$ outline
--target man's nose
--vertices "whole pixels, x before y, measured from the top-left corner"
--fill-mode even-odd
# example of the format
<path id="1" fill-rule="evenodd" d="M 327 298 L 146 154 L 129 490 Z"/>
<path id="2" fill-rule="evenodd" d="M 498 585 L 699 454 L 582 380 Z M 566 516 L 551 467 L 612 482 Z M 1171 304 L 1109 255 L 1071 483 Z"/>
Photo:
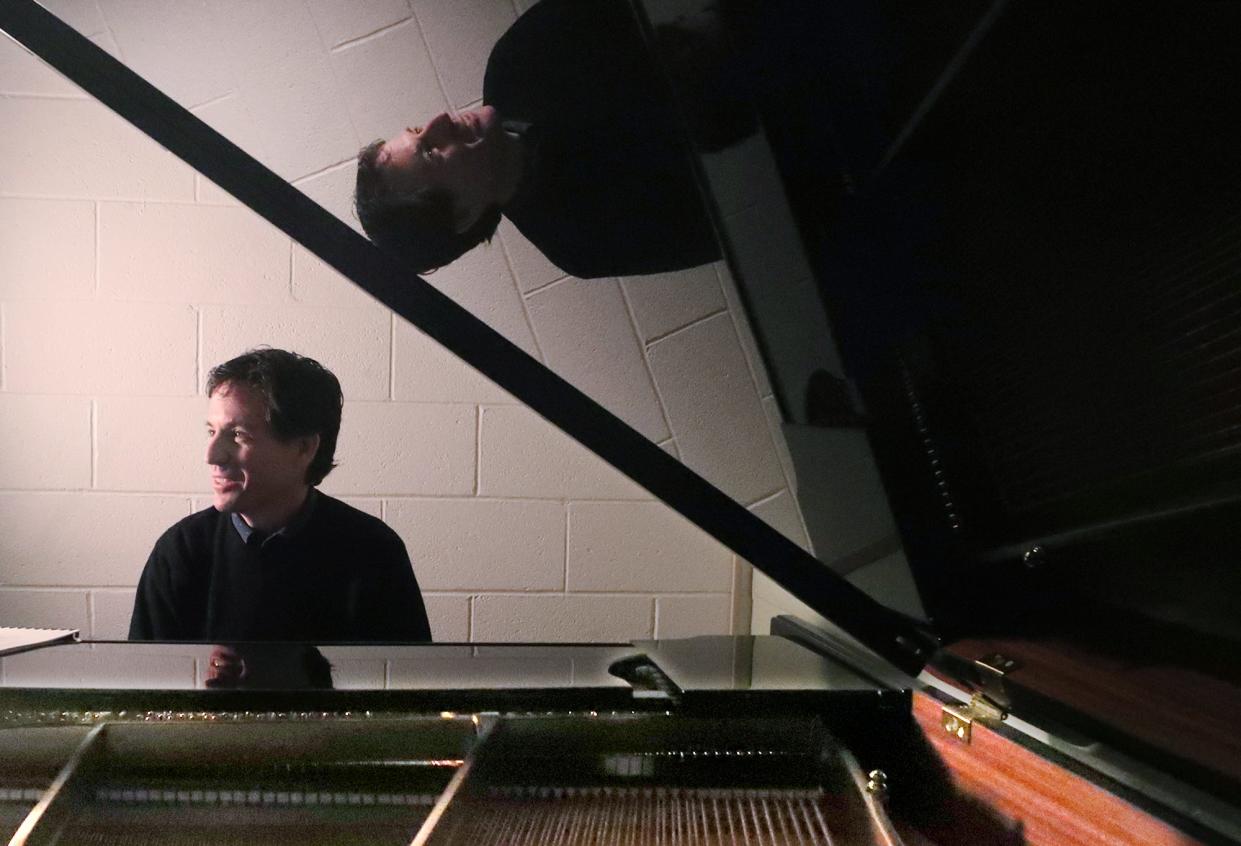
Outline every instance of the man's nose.
<path id="1" fill-rule="evenodd" d="M 443 112 L 431 119 L 426 125 L 423 131 L 422 136 L 425 141 L 434 144 L 442 143 L 452 139 L 455 134 L 453 121 L 449 113 Z"/>
<path id="2" fill-rule="evenodd" d="M 223 439 L 217 436 L 208 438 L 206 453 L 206 463 L 215 466 L 222 466 L 227 463 L 228 457 L 227 445 L 223 441 Z"/>

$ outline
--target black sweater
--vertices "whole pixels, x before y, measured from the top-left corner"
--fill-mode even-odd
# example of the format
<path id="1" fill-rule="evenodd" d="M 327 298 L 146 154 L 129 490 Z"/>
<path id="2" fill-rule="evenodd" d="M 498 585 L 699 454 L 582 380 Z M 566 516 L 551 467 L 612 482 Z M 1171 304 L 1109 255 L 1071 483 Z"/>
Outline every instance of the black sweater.
<path id="1" fill-rule="evenodd" d="M 308 520 L 292 537 L 275 536 L 262 545 L 243 542 L 229 515 L 210 508 L 187 517 L 168 529 L 156 543 L 139 582 L 129 633 L 130 640 L 185 640 L 218 641 L 282 640 L 311 642 L 430 641 L 431 635 L 424 605 L 405 547 L 398 535 L 380 520 L 319 492 Z"/>
<path id="2" fill-rule="evenodd" d="M 517 194 L 501 211 L 561 271 L 582 278 L 658 273 L 697 266 L 721 257 L 705 206 L 693 175 L 688 146 L 680 134 L 670 92 L 652 64 L 628 4 L 620 0 L 541 0 L 515 22 L 493 48 L 486 68 L 483 97 L 506 120 L 530 123 L 526 139 L 536 150 Z"/>

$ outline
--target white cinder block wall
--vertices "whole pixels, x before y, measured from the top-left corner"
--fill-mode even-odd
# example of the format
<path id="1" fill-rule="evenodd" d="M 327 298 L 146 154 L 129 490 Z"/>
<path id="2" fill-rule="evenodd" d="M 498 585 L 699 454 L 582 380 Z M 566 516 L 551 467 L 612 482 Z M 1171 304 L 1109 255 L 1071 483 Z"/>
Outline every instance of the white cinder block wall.
<path id="1" fill-rule="evenodd" d="M 313 355 L 338 374 L 347 396 L 338 467 L 323 488 L 388 521 L 406 541 L 424 590 L 437 640 L 610 640 L 748 631 L 750 568 L 708 537 L 343 280 L 271 227 L 6 39 L 0 42 L 0 625 L 72 626 L 100 639 L 125 636 L 135 583 L 153 541 L 171 522 L 209 504 L 202 453 L 203 382 L 208 368 L 258 343 Z M 342 218 L 348 220 L 355 154 L 360 145 L 443 109 L 476 103 L 489 47 L 527 4 L 510 0 L 227 0 L 54 0 L 51 9 Z M 492 244 L 429 277 L 433 283 L 799 542 L 805 542 L 769 388 L 722 265 L 658 277 L 585 281 L 564 277 L 506 224 Z"/>

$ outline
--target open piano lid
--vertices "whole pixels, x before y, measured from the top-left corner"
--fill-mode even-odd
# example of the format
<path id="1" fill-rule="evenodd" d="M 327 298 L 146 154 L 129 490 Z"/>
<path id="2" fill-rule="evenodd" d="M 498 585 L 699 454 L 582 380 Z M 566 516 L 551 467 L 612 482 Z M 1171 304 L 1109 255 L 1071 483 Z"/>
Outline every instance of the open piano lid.
<path id="1" fill-rule="evenodd" d="M 766 27 L 754 27 L 752 3 L 725 4 L 769 41 L 746 40 L 760 107 L 867 429 L 923 604 L 944 643 L 932 666 L 1032 719 L 1049 720 L 1130 752 L 1217 794 L 1241 797 L 1241 749 L 1234 721 L 1241 712 L 1241 527 L 1241 165 L 1233 143 L 1241 106 L 1232 83 L 1241 75 L 1241 10 L 1233 3 L 963 3 L 950 8 L 847 1 L 808 8 L 778 1 Z M 808 109 L 806 78 L 823 91 Z"/>
<path id="2" fill-rule="evenodd" d="M 1082 327 L 1052 328 L 1037 307 L 1057 304 L 1041 286 L 1011 288 L 1026 297 L 1020 303 L 993 297 L 995 287 L 980 287 L 951 309 L 926 289 L 911 295 L 892 263 L 882 266 L 884 283 L 867 292 L 874 260 L 919 255 L 922 242 L 892 251 L 884 216 L 913 207 L 926 195 L 908 196 L 909 183 L 893 178 L 906 158 L 877 168 L 884 156 L 856 159 L 846 138 L 838 161 L 825 156 L 825 166 L 863 174 L 873 189 L 870 195 L 842 195 L 807 211 L 805 192 L 789 186 L 819 278 L 850 268 L 828 295 L 845 360 L 875 423 L 869 432 L 923 596 L 937 627 L 954 638 L 972 637 L 961 659 L 942 654 L 936 665 L 973 675 L 975 652 L 1009 649 L 1013 642 L 977 638 L 1046 624 L 1034 610 L 1064 610 L 1064 572 L 1096 574 L 1106 568 L 1080 566 L 1107 557 L 1125 570 L 1137 558 L 1145 571 L 1164 567 L 1150 550 L 1179 552 L 1178 562 L 1222 567 L 1238 508 L 1236 438 L 1204 451 L 1165 458 L 1154 475 L 1121 463 L 1071 497 L 1030 499 L 1038 508 L 1014 508 L 1008 479 L 989 476 L 995 451 L 980 447 L 975 428 L 991 417 L 1023 422 L 1009 432 L 1028 437 L 1025 420 L 1051 417 L 1043 432 L 1059 431 L 1057 415 L 1094 404 L 1100 384 L 1122 400 L 1097 428 L 1111 439 L 1181 384 L 1175 378 L 1133 383 L 1129 355 L 1115 355 L 1115 343 L 1094 343 L 1120 370 L 1101 373 L 1081 367 L 1082 380 L 1048 393 L 1048 383 L 1006 366 L 1010 359 L 978 353 L 998 339 L 1025 364 L 1044 358 L 1071 375 L 1078 369 Z M 358 285 L 767 574 L 805 603 L 905 672 L 919 672 L 936 649 L 927 629 L 871 599 L 476 319 L 30 0 L 0 2 L 0 28 Z M 1221 743 L 1210 748 L 1223 754 L 1205 768 L 1167 736 L 1139 735 L 1108 720 L 1106 703 L 1084 725 L 1170 764 L 1207 789 L 1236 791 L 1240 756 Z M 1170 658 L 1171 676 L 1198 675 L 1237 695 L 1236 665 L 1208 647 L 1190 660 Z M 1116 330 L 1131 330 L 1137 305 L 1123 286 L 1109 299 L 1084 302 Z M 942 154 L 945 136 L 931 119 L 901 153 L 911 161 Z M 1223 425 L 1203 432 L 1185 430 L 1201 413 L 1190 403 L 1157 434 L 1214 436 L 1234 431 Z M 1081 706 L 1057 709 L 1052 692 L 1030 687 L 1028 699 L 1073 722 Z M 1078 455 L 1057 453 L 1061 476 L 1076 473 L 1095 452 L 1089 448 Z M 1098 617 L 1099 602 L 1090 601 L 1091 623 L 1127 642 L 1129 629 Z M 977 127 L 978 115 L 941 110 L 940 125 Z M 963 202 L 986 180 L 979 178 L 949 184 Z M 1072 278 L 1030 273 L 1036 281 L 1071 288 Z M 1009 693 L 1023 692 L 1019 669 L 1005 680 Z M 1150 441 L 1137 438 L 1125 456 L 1144 454 Z M 980 316 L 985 306 L 1010 315 L 1000 322 Z M 1073 678 L 1062 693 L 1099 687 Z M 1236 389 L 1235 370 L 1210 371 Z M 1199 633 L 1193 644 L 1218 644 L 1217 634 Z M 1226 330 L 1210 350 L 1227 357 Z M 858 103 L 832 102 L 837 119 Z M 1239 180 L 1222 178 L 1218 202 Z M 1184 227 L 1193 232 L 1192 209 L 1181 209 Z M 1002 394 L 1016 398 L 1002 406 L 983 401 Z M 1050 465 L 1013 451 L 1039 471 Z M 1082 310 L 1071 304 L 1056 319 L 1075 317 Z M 964 359 L 978 366 L 960 381 Z M 929 306 L 910 318 L 909 301 Z M 1059 613 L 1062 622 L 1081 622 L 1080 615 Z M 1044 474 L 1030 473 L 1028 483 L 1045 484 Z M 997 68 L 1009 44 L 995 47 Z M 1112 665 L 1124 669 L 1135 660 L 1124 656 Z M 1130 340 L 1124 351 L 1147 346 Z"/>

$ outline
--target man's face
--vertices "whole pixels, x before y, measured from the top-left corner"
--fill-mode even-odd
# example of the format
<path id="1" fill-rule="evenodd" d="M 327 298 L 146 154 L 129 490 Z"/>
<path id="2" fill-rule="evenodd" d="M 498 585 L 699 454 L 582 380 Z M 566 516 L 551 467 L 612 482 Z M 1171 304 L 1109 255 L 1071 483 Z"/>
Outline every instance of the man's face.
<path id="1" fill-rule="evenodd" d="M 465 231 L 489 208 L 497 203 L 496 188 L 502 166 L 499 156 L 502 124 L 494 108 L 484 106 L 455 116 L 444 113 L 438 115 L 423 127 L 409 128 L 385 142 L 376 161 L 380 172 L 390 189 L 404 194 L 419 188 L 436 188 L 446 190 L 454 199 L 456 231 Z"/>
<path id="2" fill-rule="evenodd" d="M 220 512 L 237 512 L 252 525 L 266 529 L 279 528 L 303 502 L 307 490 L 306 471 L 318 446 L 318 436 L 301 437 L 286 441 L 277 438 L 266 418 L 266 404 L 261 395 L 243 384 L 225 383 L 215 389 L 208 403 L 206 460 L 211 469 L 213 505 Z"/>

